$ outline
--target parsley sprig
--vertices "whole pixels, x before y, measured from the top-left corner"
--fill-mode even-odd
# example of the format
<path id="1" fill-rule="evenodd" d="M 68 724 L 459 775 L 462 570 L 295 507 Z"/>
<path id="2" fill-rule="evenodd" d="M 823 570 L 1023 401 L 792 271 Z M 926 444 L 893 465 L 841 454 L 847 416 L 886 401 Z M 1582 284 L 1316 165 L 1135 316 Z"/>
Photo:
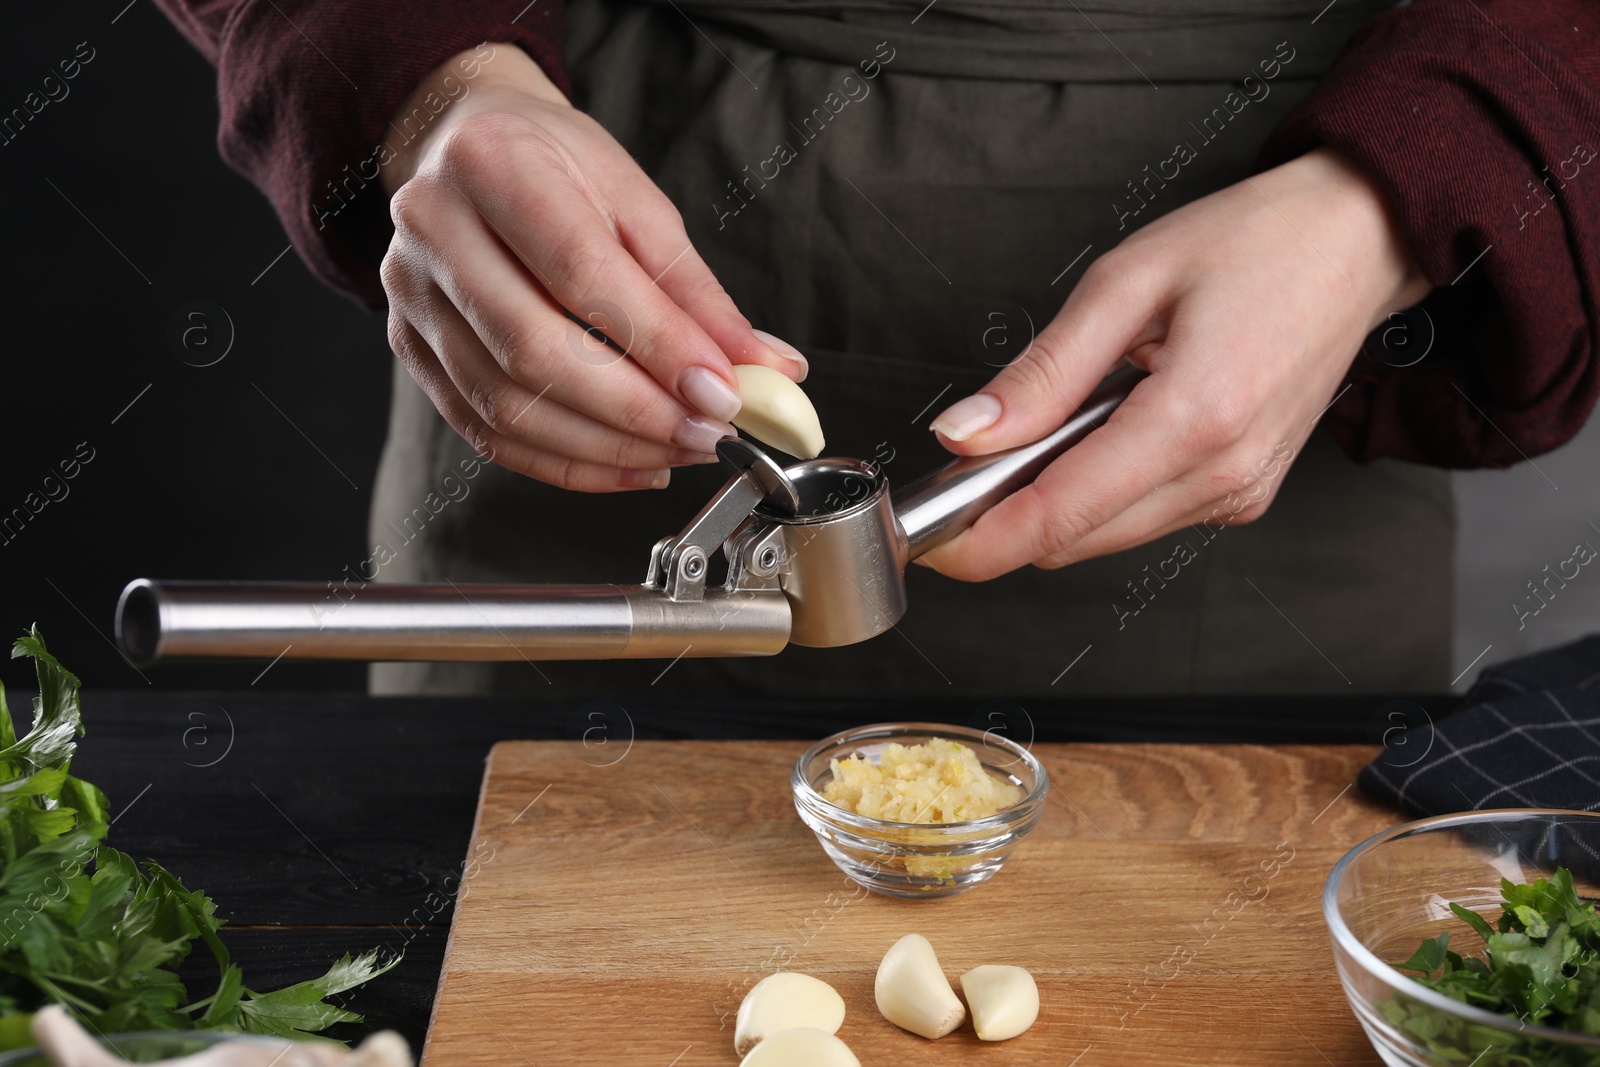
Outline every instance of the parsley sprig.
<path id="1" fill-rule="evenodd" d="M 84 735 L 79 697 L 80 682 L 49 653 L 36 627 L 14 644 L 12 658 L 32 658 L 39 683 L 31 729 L 19 739 L 0 685 L 0 1049 L 28 1044 L 27 1021 L 32 1012 L 50 1002 L 65 1005 L 95 1031 L 230 1029 L 297 1039 L 314 1036 L 336 1024 L 360 1022 L 363 1017 L 326 1000 L 388 971 L 399 959 L 380 965 L 375 951 L 341 958 L 321 977 L 268 992 L 251 990 L 220 937 L 215 903 L 204 893 L 187 889 L 176 876 L 152 860 L 141 863 L 104 843 L 109 828 L 107 798 L 97 787 L 68 773 L 78 738 Z M 198 941 L 213 954 L 221 974 L 215 991 L 193 1000 L 176 971 Z"/>

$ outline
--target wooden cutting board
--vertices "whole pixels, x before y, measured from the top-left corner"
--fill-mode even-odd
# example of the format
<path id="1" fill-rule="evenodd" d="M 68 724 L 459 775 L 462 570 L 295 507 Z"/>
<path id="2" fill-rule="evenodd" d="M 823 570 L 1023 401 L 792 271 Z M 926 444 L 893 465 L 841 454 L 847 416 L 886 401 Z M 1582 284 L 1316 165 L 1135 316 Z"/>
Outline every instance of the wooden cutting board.
<path id="1" fill-rule="evenodd" d="M 502 742 L 490 757 L 424 1057 L 425 1066 L 734 1067 L 733 1017 L 745 989 L 777 968 L 809 972 L 834 984 L 848 1005 L 841 1034 L 865 1066 L 970 1064 L 1106 1067 L 1110 1065 L 1379 1064 L 1342 996 L 1319 906 L 1323 880 L 1348 847 L 1403 818 L 1351 789 L 1358 769 L 1378 751 L 1360 746 L 1035 745 L 1054 782 L 1043 821 L 995 879 L 965 894 L 937 901 L 903 901 L 866 893 L 835 868 L 793 810 L 788 781 L 800 743 L 662 741 L 600 747 L 563 742 Z M 1020 963 L 1037 976 L 1043 1009 L 1033 1029 L 1013 1041 L 985 1046 L 966 1028 L 934 1043 L 899 1030 L 878 1016 L 871 993 L 876 966 L 887 946 L 909 931 L 927 935 L 951 978 L 980 963 Z"/>

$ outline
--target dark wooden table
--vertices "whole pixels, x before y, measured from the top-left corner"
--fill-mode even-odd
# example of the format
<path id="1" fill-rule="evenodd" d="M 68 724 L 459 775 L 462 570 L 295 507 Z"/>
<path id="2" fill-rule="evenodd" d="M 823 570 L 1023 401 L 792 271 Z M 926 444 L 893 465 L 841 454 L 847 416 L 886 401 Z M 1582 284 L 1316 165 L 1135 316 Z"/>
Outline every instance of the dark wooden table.
<path id="1" fill-rule="evenodd" d="M 107 791 L 115 818 L 110 843 L 140 859 L 152 857 L 212 896 L 229 925 L 223 936 L 249 985 L 264 989 L 315 976 L 344 951 L 405 950 L 401 966 L 344 1000 L 376 1026 L 395 1028 L 420 1048 L 437 982 L 454 903 L 450 895 L 467 849 L 485 756 L 494 742 L 507 739 L 568 739 L 603 760 L 611 744 L 619 754 L 631 738 L 811 739 L 866 722 L 905 719 L 966 723 L 1028 741 L 1177 741 L 1273 743 L 1378 743 L 1401 716 L 1441 715 L 1456 702 L 1450 697 L 1282 697 L 960 702 L 878 701 L 857 703 L 536 701 L 515 699 L 376 699 L 349 696 L 90 692 L 84 698 L 87 728 L 73 771 Z M 192 959 L 185 972 L 193 990 L 206 989 L 208 959 Z M 27 707 L 24 694 L 14 694 L 13 708 Z"/>

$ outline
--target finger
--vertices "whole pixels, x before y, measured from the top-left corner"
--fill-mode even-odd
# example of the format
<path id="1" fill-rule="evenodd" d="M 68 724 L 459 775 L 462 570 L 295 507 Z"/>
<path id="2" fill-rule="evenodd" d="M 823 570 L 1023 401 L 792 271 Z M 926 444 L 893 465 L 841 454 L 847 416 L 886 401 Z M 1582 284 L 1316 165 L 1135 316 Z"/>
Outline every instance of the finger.
<path id="1" fill-rule="evenodd" d="M 1249 524 L 1261 518 L 1269 509 L 1298 450 L 1284 441 L 1251 465 L 1240 466 L 1215 457 L 1156 488 L 1123 511 L 1064 550 L 1030 562 L 1044 569 L 1053 569 L 1091 558 L 1109 555 L 1181 532 L 1190 548 L 1210 542 L 1220 527 Z"/>
<path id="2" fill-rule="evenodd" d="M 1191 414 L 1166 375 L 1154 375 L 1140 383 L 1104 425 L 1053 462 L 1035 480 L 980 516 L 970 529 L 924 557 L 932 567 L 952 577 L 975 581 L 993 578 L 1028 563 L 1061 554 L 1194 465 L 1209 450 L 1188 448 L 1173 428 L 1191 425 Z"/>
<path id="3" fill-rule="evenodd" d="M 1179 479 L 1145 498 L 1061 552 L 1033 561 L 1034 565 L 1044 569 L 1055 569 L 1088 559 L 1114 554 L 1160 539 L 1179 531 L 1190 531 L 1203 543 L 1215 535 L 1200 528 L 1212 519 L 1217 526 L 1226 525 L 1238 514 L 1225 509 L 1221 499 L 1204 500 L 1205 493 Z"/>
<path id="4" fill-rule="evenodd" d="M 582 188 L 573 177 L 582 171 L 564 152 L 545 141 L 536 130 L 484 126 L 477 136 L 452 139 L 451 180 L 558 303 L 587 324 L 595 314 L 612 320 L 612 338 L 669 393 L 693 409 L 725 422 L 741 408 L 737 382 L 728 359 L 707 333 L 659 287 L 622 244 L 612 214 L 591 189 Z"/>
<path id="5" fill-rule="evenodd" d="M 1148 271 L 1118 268 L 1119 260 L 1107 255 L 1092 265 L 1054 320 L 1036 337 L 1031 345 L 979 392 L 954 403 L 930 424 L 947 448 L 962 455 L 983 454 L 1034 441 L 1061 426 L 1125 353 L 1145 343 L 1160 330 L 1160 276 Z"/>
<path id="6" fill-rule="evenodd" d="M 1047 570 L 1134 547 L 1178 531 L 1192 530 L 1200 543 L 1208 542 L 1220 527 L 1249 524 L 1263 517 L 1280 490 L 1294 453 L 1284 442 L 1248 474 L 1226 473 L 1228 468 L 1210 464 L 1208 472 L 1190 471 L 1143 499 L 1065 551 L 1035 562 Z M 1228 491 L 1219 497 L 1214 495 L 1220 487 Z"/>
<path id="7" fill-rule="evenodd" d="M 431 251 L 423 284 L 436 284 L 468 321 L 487 351 L 507 376 L 525 388 L 629 435 L 662 444 L 709 452 L 720 437 L 735 432 L 729 424 L 686 410 L 637 364 L 567 317 L 526 267 L 493 231 L 486 219 L 459 195 L 447 191 L 412 221 L 421 245 Z M 592 312 L 591 324 L 609 334 L 628 335 L 617 316 Z M 392 289 L 403 281 L 386 261 L 386 284 Z"/>
<path id="8" fill-rule="evenodd" d="M 678 210 L 642 172 L 629 167 L 629 175 L 621 180 L 626 189 L 615 200 L 622 206 L 615 217 L 623 245 L 670 299 L 700 325 L 733 364 L 760 364 L 776 370 L 797 382 L 805 380 L 809 363 L 798 349 L 770 333 L 754 329 L 688 239 Z"/>
<path id="9" fill-rule="evenodd" d="M 389 332 L 390 346 L 451 427 L 480 455 L 515 471 L 551 485 L 584 492 L 605 492 L 649 488 L 665 488 L 671 478 L 669 469 L 642 470 L 613 468 L 560 456 L 511 440 L 488 427 L 464 400 L 433 351 L 410 323 L 391 313 Z"/>
<path id="10" fill-rule="evenodd" d="M 458 391 L 488 428 L 505 437 L 563 457 L 619 468 L 650 469 L 718 461 L 714 453 L 715 443 L 726 433 L 725 425 L 699 415 L 688 420 L 700 429 L 704 448 L 694 449 L 661 444 L 624 433 L 572 409 L 549 396 L 549 385 L 537 393 L 510 378 L 485 348 L 471 326 L 438 288 L 430 286 L 431 291 L 420 303 L 429 309 L 427 315 L 411 315 L 411 322 L 434 353 Z"/>

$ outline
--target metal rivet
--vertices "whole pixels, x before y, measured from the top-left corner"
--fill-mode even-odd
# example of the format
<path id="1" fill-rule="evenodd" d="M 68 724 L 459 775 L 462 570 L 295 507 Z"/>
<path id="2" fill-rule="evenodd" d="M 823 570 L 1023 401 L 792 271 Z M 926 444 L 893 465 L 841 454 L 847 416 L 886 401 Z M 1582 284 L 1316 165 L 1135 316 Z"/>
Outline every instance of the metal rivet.
<path id="1" fill-rule="evenodd" d="M 771 569 L 776 564 L 777 558 L 777 553 L 773 547 L 767 546 L 760 554 L 758 562 L 762 569 Z"/>
<path id="2" fill-rule="evenodd" d="M 692 555 L 684 561 L 684 573 L 691 579 L 699 578 L 703 572 L 705 567 L 705 562 L 704 558 L 698 555 Z"/>

